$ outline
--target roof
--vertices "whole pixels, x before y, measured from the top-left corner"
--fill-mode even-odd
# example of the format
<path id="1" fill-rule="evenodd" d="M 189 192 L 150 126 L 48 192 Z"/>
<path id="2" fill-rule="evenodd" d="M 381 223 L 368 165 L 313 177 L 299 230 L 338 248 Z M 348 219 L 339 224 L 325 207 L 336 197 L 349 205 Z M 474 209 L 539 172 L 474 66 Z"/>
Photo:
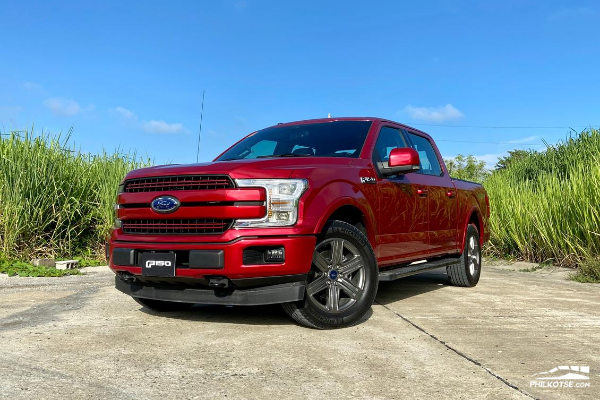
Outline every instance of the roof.
<path id="1" fill-rule="evenodd" d="M 406 128 L 422 133 L 429 137 L 430 135 L 414 127 L 391 120 L 378 117 L 331 117 L 333 118 L 328 118 L 312 119 L 295 121 L 283 123 L 279 123 L 270 127 L 280 127 L 298 125 L 309 124 L 324 123 L 338 121 L 363 121 L 384 122 L 388 122 L 399 125 Z"/>

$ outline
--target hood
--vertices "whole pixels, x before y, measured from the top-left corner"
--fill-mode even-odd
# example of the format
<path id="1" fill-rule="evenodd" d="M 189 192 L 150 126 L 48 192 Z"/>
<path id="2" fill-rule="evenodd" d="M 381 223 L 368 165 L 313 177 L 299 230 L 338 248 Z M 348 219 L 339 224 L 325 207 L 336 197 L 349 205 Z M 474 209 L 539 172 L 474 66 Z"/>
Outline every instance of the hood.
<path id="1" fill-rule="evenodd" d="M 248 159 L 244 160 L 222 161 L 193 164 L 182 164 L 162 165 L 135 170 L 130 172 L 124 179 L 145 178 L 149 177 L 206 174 L 226 174 L 234 179 L 289 178 L 294 170 L 311 170 L 317 168 L 324 168 L 341 167 L 350 165 L 353 159 L 332 157 L 309 157 L 287 158 L 281 158 Z M 295 175 L 302 175 L 301 171 Z"/>

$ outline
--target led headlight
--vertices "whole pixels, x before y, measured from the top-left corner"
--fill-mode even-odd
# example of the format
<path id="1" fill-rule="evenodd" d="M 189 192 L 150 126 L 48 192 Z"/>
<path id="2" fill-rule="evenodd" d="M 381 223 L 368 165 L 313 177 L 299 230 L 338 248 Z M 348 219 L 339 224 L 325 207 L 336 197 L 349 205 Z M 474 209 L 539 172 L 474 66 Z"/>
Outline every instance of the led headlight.
<path id="1" fill-rule="evenodd" d="M 234 227 L 238 228 L 249 227 L 267 227 L 290 226 L 296 224 L 298 217 L 298 211 L 299 199 L 308 187 L 308 181 L 304 179 L 237 179 L 236 183 L 238 187 L 263 187 L 266 191 L 266 203 L 267 211 L 265 217 L 261 219 L 245 219 L 237 220 Z"/>

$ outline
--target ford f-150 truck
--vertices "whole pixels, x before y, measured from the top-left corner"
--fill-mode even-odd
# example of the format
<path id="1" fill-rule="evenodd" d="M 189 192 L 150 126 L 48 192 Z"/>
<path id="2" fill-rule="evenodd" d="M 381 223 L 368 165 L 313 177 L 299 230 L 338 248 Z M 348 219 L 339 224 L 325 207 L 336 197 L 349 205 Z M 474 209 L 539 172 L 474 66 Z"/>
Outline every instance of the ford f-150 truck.
<path id="1" fill-rule="evenodd" d="M 359 322 L 371 307 L 380 281 L 389 281 L 444 266 L 453 285 L 471 287 L 477 285 L 481 272 L 481 248 L 489 237 L 489 200 L 482 185 L 450 178 L 436 145 L 429 135 L 411 127 L 380 118 L 328 118 L 280 124 L 251 133 L 218 156 L 212 163 L 158 166 L 131 171 L 119 186 L 115 226 L 106 248 L 110 267 L 116 274 L 116 288 L 131 296 L 143 306 L 158 311 L 181 309 L 197 303 L 220 305 L 255 305 L 281 303 L 288 314 L 301 325 L 323 329 L 348 326 Z"/>

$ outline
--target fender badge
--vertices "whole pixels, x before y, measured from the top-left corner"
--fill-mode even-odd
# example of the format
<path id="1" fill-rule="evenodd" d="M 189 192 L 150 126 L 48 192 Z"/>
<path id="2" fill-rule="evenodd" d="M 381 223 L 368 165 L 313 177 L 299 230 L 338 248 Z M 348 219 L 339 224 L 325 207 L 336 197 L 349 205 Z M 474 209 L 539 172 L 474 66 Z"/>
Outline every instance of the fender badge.
<path id="1" fill-rule="evenodd" d="M 372 177 L 360 177 L 360 179 L 361 183 L 370 184 L 376 184 L 376 178 Z"/>

